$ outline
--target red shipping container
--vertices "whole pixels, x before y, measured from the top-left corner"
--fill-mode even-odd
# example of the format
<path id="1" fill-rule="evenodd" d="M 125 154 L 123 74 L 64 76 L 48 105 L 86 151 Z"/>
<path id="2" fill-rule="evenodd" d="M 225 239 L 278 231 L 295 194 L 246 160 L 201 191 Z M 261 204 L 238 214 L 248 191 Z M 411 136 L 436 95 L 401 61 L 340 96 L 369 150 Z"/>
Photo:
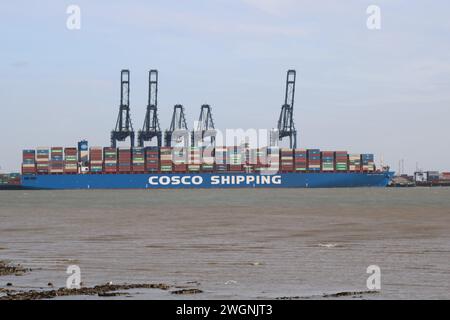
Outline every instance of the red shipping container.
<path id="1" fill-rule="evenodd" d="M 176 172 L 183 172 L 187 171 L 187 165 L 185 164 L 174 164 L 173 166 L 173 170 Z"/>

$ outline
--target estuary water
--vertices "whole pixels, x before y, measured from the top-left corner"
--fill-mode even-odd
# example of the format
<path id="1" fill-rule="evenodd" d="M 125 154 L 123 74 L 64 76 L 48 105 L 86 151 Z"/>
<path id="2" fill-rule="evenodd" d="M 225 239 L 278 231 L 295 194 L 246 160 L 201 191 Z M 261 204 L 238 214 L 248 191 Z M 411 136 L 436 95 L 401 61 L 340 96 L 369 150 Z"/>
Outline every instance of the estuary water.
<path id="1" fill-rule="evenodd" d="M 436 188 L 380 189 L 363 188 L 359 189 L 320 189 L 170 190 L 0 191 L 0 258 L 33 270 L 21 276 L 0 276 L 0 288 L 5 288 L 8 281 L 12 290 L 46 290 L 50 282 L 55 287 L 64 287 L 68 276 L 65 271 L 69 265 L 79 265 L 84 287 L 106 283 L 165 283 L 176 288 L 198 288 L 203 292 L 193 295 L 173 295 L 170 290 L 135 290 L 120 299 L 177 299 L 318 298 L 342 292 L 364 292 L 345 297 L 371 299 L 450 299 L 450 188 Z M 381 288 L 378 294 L 366 293 L 367 267 L 377 265 L 381 271 Z M 65 298 L 101 299 L 97 297 L 77 296 Z"/>

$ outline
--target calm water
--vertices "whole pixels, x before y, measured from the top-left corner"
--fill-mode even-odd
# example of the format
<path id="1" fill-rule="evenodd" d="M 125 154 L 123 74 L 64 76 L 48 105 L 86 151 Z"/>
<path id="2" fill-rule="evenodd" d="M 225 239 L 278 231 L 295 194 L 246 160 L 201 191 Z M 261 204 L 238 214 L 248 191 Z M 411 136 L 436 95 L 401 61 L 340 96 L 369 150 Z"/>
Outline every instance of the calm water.
<path id="1" fill-rule="evenodd" d="M 31 267 L 33 271 L 23 276 L 0 277 L 0 287 L 11 281 L 15 288 L 30 289 L 45 287 L 49 281 L 58 287 L 66 285 L 66 267 L 72 263 L 80 266 L 84 285 L 91 286 L 111 281 L 115 283 L 165 282 L 172 285 L 197 287 L 205 292 L 189 298 L 271 298 L 291 296 L 318 297 L 325 293 L 366 290 L 366 267 L 377 264 L 381 269 L 381 294 L 363 296 L 369 299 L 390 298 L 450 298 L 450 188 L 416 189 L 363 189 L 209 190 L 113 191 L 0 191 L 0 258 Z M 133 294 L 133 298 L 179 298 L 166 291 L 151 290 Z"/>

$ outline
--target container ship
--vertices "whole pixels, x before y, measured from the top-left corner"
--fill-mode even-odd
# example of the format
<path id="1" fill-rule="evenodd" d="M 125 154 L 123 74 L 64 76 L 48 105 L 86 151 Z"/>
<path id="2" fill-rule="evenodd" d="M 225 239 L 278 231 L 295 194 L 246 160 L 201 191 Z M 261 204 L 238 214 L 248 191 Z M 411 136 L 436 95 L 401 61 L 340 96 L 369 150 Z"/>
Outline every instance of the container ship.
<path id="1" fill-rule="evenodd" d="M 350 187 L 385 187 L 392 178 L 393 172 L 376 169 L 373 154 L 349 154 L 344 151 L 331 152 L 314 149 L 296 149 L 272 147 L 253 149 L 245 147 L 215 147 L 212 152 L 213 156 L 202 157 L 198 156 L 206 150 L 196 147 L 138 147 L 130 148 L 94 147 L 88 148 L 87 141 L 81 141 L 78 149 L 73 147 L 65 148 L 57 147 L 23 151 L 21 186 L 27 189 L 144 189 L 167 188 L 323 188 Z"/>
<path id="2" fill-rule="evenodd" d="M 120 106 L 115 129 L 111 131 L 111 145 L 107 147 L 90 147 L 86 140 L 80 141 L 75 147 L 43 147 L 23 150 L 22 173 L 19 178 L 21 188 L 30 189 L 157 189 L 180 188 L 326 188 L 349 187 L 386 187 L 394 175 L 388 168 L 376 168 L 373 154 L 356 154 L 345 151 L 325 151 L 318 149 L 303 149 L 297 147 L 297 133 L 293 119 L 296 70 L 287 70 L 285 100 L 282 106 L 277 128 L 272 130 L 269 147 L 253 148 L 247 143 L 230 146 L 220 146 L 215 140 L 216 134 L 210 105 L 202 105 L 198 123 L 192 131 L 188 130 L 182 105 L 174 105 L 170 128 L 162 132 L 159 125 L 157 100 L 158 82 L 158 72 L 154 69 L 149 71 L 149 98 L 143 128 L 137 132 L 138 147 L 134 145 L 135 137 L 130 115 L 129 96 L 130 70 L 121 70 L 121 82 Z M 281 147 L 277 144 L 285 138 L 289 138 L 289 147 Z M 117 147 L 117 142 L 129 140 L 131 145 L 124 147 Z M 144 146 L 152 143 L 157 145 Z"/>

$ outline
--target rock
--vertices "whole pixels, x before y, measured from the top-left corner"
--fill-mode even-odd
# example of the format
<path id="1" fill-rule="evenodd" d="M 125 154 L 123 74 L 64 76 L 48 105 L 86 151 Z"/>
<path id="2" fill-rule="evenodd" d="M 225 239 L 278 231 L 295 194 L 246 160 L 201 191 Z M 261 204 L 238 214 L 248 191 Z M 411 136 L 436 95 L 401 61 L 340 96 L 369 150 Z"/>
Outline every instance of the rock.
<path id="1" fill-rule="evenodd" d="M 20 264 L 16 265 L 9 264 L 4 261 L 1 261 L 0 259 L 0 276 L 8 275 L 12 275 L 13 274 L 17 276 L 20 276 L 31 270 L 32 269 L 27 269 L 21 266 Z"/>
<path id="2" fill-rule="evenodd" d="M 171 294 L 181 295 L 190 294 L 195 294 L 202 293 L 203 291 L 199 289 L 193 288 L 189 289 L 184 289 L 172 291 Z"/>
<path id="3" fill-rule="evenodd" d="M 346 292 L 339 292 L 331 294 L 325 294 L 321 297 L 328 298 L 334 298 L 352 296 L 360 296 L 364 294 L 377 294 L 381 292 L 372 290 L 370 291 L 364 291 L 350 292 L 344 291 Z"/>
<path id="4" fill-rule="evenodd" d="M 123 295 L 127 295 L 127 293 L 121 292 L 99 292 L 98 295 L 100 297 L 110 297 Z"/>
<path id="5" fill-rule="evenodd" d="M 108 284 L 104 285 L 99 285 L 94 287 L 88 288 L 84 287 L 79 289 L 74 289 L 60 288 L 56 290 L 52 290 L 36 291 L 33 290 L 25 292 L 20 292 L 15 294 L 11 294 L 6 296 L 0 296 L 0 300 L 26 300 L 49 299 L 56 297 L 65 296 L 90 295 L 107 296 L 112 296 L 127 293 L 120 293 L 114 294 L 114 291 L 122 290 L 137 289 L 156 289 L 167 290 L 172 286 L 165 284 L 160 283 L 158 284 L 147 284 L 133 284 L 111 285 Z"/>

